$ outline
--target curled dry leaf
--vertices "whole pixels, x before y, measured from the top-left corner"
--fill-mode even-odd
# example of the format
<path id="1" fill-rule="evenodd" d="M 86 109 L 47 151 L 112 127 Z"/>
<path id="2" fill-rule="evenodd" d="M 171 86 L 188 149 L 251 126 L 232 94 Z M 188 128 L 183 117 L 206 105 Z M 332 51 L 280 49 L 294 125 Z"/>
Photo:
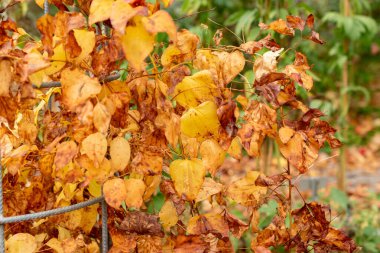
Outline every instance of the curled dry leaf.
<path id="1" fill-rule="evenodd" d="M 245 222 L 239 219 L 233 215 L 226 211 L 224 215 L 224 219 L 225 219 L 233 236 L 237 238 L 240 238 L 243 234 L 249 227 L 249 225 Z"/>
<path id="2" fill-rule="evenodd" d="M 244 178 L 241 179 L 232 183 L 227 189 L 226 195 L 233 200 L 245 206 L 251 206 L 256 207 L 259 203 L 263 196 L 267 191 L 267 187 L 256 186 L 255 181 L 259 177 L 260 173 L 256 171 L 249 171 Z"/>
<path id="3" fill-rule="evenodd" d="M 120 206 L 123 201 L 127 198 L 127 194 L 126 185 L 123 179 L 118 178 L 114 178 L 106 181 L 103 186 L 103 193 L 107 204 L 116 209 L 119 209 Z"/>
<path id="4" fill-rule="evenodd" d="M 212 178 L 206 177 L 197 196 L 195 200 L 195 202 L 199 202 L 207 199 L 216 194 L 217 194 L 223 190 L 223 185 L 214 181 Z"/>
<path id="5" fill-rule="evenodd" d="M 282 143 L 286 144 L 293 136 L 295 133 L 295 131 L 291 128 L 286 126 L 279 129 L 279 137 Z"/>
<path id="6" fill-rule="evenodd" d="M 287 21 L 287 25 L 291 28 L 300 29 L 298 30 L 303 31 L 304 29 L 305 23 L 306 22 L 299 17 L 297 16 L 293 16 L 289 15 L 286 17 Z"/>
<path id="7" fill-rule="evenodd" d="M 195 200 L 200 190 L 203 183 L 206 170 L 203 165 L 202 161 L 198 159 L 192 159 L 190 160 L 177 160 L 173 161 L 170 165 L 170 174 L 174 182 L 175 189 L 180 197 L 184 194 L 188 200 Z"/>
<path id="8" fill-rule="evenodd" d="M 163 235 L 158 215 L 153 215 L 142 212 L 136 211 L 134 212 L 127 212 L 121 224 L 120 225 L 120 229 L 125 231 L 128 233 L 135 233 L 139 235 L 146 235 L 157 236 L 162 237 Z"/>
<path id="9" fill-rule="evenodd" d="M 269 25 L 264 25 L 266 24 L 260 23 L 259 25 L 261 29 L 269 29 L 277 32 L 281 34 L 287 35 L 294 36 L 294 29 L 288 26 L 286 21 L 282 19 L 280 19 L 270 23 Z"/>
<path id="10" fill-rule="evenodd" d="M 187 229 L 187 233 L 191 235 L 206 235 L 210 233 L 213 234 L 219 238 L 227 238 L 228 236 L 229 228 L 227 223 L 224 219 L 222 215 L 215 213 L 208 213 L 208 214 L 193 216 L 189 221 Z"/>
<path id="11" fill-rule="evenodd" d="M 277 68 L 277 59 L 283 50 L 283 48 L 274 52 L 270 51 L 269 51 L 263 54 L 263 56 L 255 60 L 253 71 L 254 69 L 255 77 L 258 81 L 259 80 L 264 76 L 269 73 L 276 72 Z"/>
<path id="12" fill-rule="evenodd" d="M 110 153 L 112 168 L 115 171 L 122 171 L 128 164 L 130 160 L 131 150 L 129 142 L 124 138 L 122 137 L 116 137 L 111 141 L 110 146 Z"/>
<path id="13" fill-rule="evenodd" d="M 194 67 L 200 70 L 208 70 L 212 73 L 214 80 L 219 86 L 223 88 L 235 78 L 243 69 L 245 65 L 245 59 L 243 53 L 239 51 L 234 51 L 230 53 L 226 52 L 213 52 L 210 50 L 202 49 L 196 51 L 196 57 L 194 61 Z"/>
<path id="14" fill-rule="evenodd" d="M 296 131 L 293 135 L 285 144 L 280 140 L 277 141 L 281 154 L 288 160 L 290 164 L 296 167 L 301 173 L 305 173 L 315 160 L 318 156 L 319 146 L 316 141 L 312 139 L 307 137 L 305 133 Z"/>

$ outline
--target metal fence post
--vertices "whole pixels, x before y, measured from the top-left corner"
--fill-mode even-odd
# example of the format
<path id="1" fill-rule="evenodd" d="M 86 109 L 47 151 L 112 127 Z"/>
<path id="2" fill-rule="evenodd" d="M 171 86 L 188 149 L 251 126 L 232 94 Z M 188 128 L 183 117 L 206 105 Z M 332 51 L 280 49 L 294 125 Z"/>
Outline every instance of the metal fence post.
<path id="1" fill-rule="evenodd" d="M 3 175 L 1 157 L 2 159 L 1 152 L 1 148 L 0 151 L 0 219 L 4 218 L 3 217 Z M 4 230 L 5 224 L 1 223 L 0 226 L 0 252 L 5 252 L 5 235 Z"/>

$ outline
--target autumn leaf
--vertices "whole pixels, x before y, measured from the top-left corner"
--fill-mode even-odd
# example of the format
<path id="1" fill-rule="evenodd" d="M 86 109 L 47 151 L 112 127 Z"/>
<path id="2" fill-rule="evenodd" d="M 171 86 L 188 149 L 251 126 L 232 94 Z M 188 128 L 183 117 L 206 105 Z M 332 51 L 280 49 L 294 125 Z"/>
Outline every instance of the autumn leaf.
<path id="1" fill-rule="evenodd" d="M 205 235 L 211 233 L 215 235 L 220 238 L 224 238 L 228 237 L 229 228 L 227 223 L 220 214 L 212 213 L 207 213 L 209 214 L 200 215 L 192 217 L 189 221 L 189 223 L 187 229 L 187 233 L 191 235 L 200 235 L 204 234 Z"/>
<path id="2" fill-rule="evenodd" d="M 178 84 L 176 85 L 173 96 L 178 103 L 182 106 L 186 108 L 195 107 L 201 103 L 207 101 L 214 101 L 214 98 L 218 96 L 219 92 L 218 89 L 214 83 L 212 76 L 210 71 L 205 70 L 196 73 L 192 76 L 186 77 Z"/>
<path id="3" fill-rule="evenodd" d="M 61 76 L 62 90 L 62 103 L 67 106 L 69 110 L 75 110 L 78 106 L 83 104 L 90 98 L 98 94 L 101 90 L 101 86 L 99 82 L 96 78 L 91 78 L 79 70 L 77 69 L 71 70 L 67 69 L 62 72 Z"/>
<path id="4" fill-rule="evenodd" d="M 144 183 L 141 179 L 130 178 L 125 180 L 125 184 L 126 194 L 125 202 L 128 207 L 140 208 L 142 206 L 143 202 L 143 195 L 147 186 Z"/>
<path id="5" fill-rule="evenodd" d="M 198 202 L 205 200 L 211 197 L 212 196 L 217 194 L 223 190 L 223 185 L 214 181 L 214 180 L 208 177 L 206 177 L 196 198 L 195 201 Z"/>
<path id="6" fill-rule="evenodd" d="M 178 218 L 177 212 L 175 207 L 172 201 L 170 200 L 166 200 L 159 213 L 160 221 L 165 230 L 169 230 L 172 226 L 176 225 L 179 219 Z"/>
<path id="7" fill-rule="evenodd" d="M 190 137 L 195 137 L 199 139 L 212 135 L 217 136 L 220 123 L 219 123 L 216 110 L 217 110 L 215 103 L 210 101 L 207 101 L 194 108 L 190 108 L 187 112 L 182 115 L 180 128 L 182 133 Z"/>
<path id="8" fill-rule="evenodd" d="M 200 147 L 200 153 L 204 167 L 214 176 L 219 168 L 223 163 L 225 158 L 226 153 L 214 139 L 209 139 L 204 141 L 203 141 Z"/>
<path id="9" fill-rule="evenodd" d="M 111 119 L 111 115 L 106 106 L 101 103 L 97 103 L 93 111 L 93 122 L 96 129 L 101 133 L 106 134 L 107 130 L 108 130 Z"/>
<path id="10" fill-rule="evenodd" d="M 56 170 L 58 170 L 62 168 L 70 162 L 78 152 L 78 148 L 75 142 L 73 141 L 65 141 L 67 142 L 63 142 L 58 145 L 57 146 L 57 151 L 54 159 L 54 163 L 56 168 Z"/>
<path id="11" fill-rule="evenodd" d="M 257 206 L 262 198 L 267 192 L 267 187 L 256 186 L 255 182 L 258 177 L 260 173 L 256 171 L 249 171 L 245 177 L 232 183 L 227 189 L 226 193 L 228 197 L 241 204 L 247 206 Z"/>
<path id="12" fill-rule="evenodd" d="M 243 54 L 239 51 L 234 51 L 230 53 L 214 51 L 203 49 L 197 51 L 195 60 L 194 61 L 194 67 L 200 70 L 208 70 L 211 72 L 216 83 L 218 83 L 220 87 L 224 87 L 234 79 L 243 69 L 245 65 L 245 59 Z"/>
<path id="13" fill-rule="evenodd" d="M 111 141 L 110 146 L 110 152 L 112 167 L 114 171 L 120 171 L 124 169 L 128 164 L 130 160 L 131 149 L 129 143 L 125 138 L 121 137 L 116 137 Z"/>
<path id="14" fill-rule="evenodd" d="M 0 60 L 0 74 L 2 77 L 0 81 L 0 96 L 10 97 L 10 89 L 12 77 L 11 62 L 7 60 Z"/>
<path id="15" fill-rule="evenodd" d="M 122 38 L 122 42 L 123 50 L 125 54 L 126 58 L 133 68 L 134 68 L 138 71 L 142 71 L 145 67 L 145 61 L 144 63 L 145 58 L 149 55 L 153 48 L 154 44 L 154 35 L 147 31 L 141 21 L 141 18 L 134 18 L 134 26 L 131 25 L 126 27 L 125 33 Z"/>
<path id="16" fill-rule="evenodd" d="M 107 203 L 107 204 L 116 209 L 120 209 L 119 208 L 121 204 L 127 197 L 127 192 L 126 185 L 123 179 L 118 178 L 114 178 L 106 181 L 103 186 L 103 191 L 105 199 Z"/>
<path id="17" fill-rule="evenodd" d="M 160 32 L 166 32 L 171 40 L 175 43 L 177 39 L 176 25 L 175 24 L 172 18 L 168 12 L 161 10 L 160 10 L 151 15 L 152 16 L 142 18 L 142 22 L 146 30 L 150 33 L 155 35 L 156 34 Z"/>
<path id="18" fill-rule="evenodd" d="M 175 188 L 179 196 L 185 195 L 188 200 L 194 200 L 197 196 L 200 190 L 203 183 L 206 171 L 203 165 L 201 160 L 197 159 L 193 159 L 189 160 L 177 160 L 173 161 L 170 165 L 170 174 L 174 182 Z"/>
<path id="19" fill-rule="evenodd" d="M 104 158 L 107 151 L 107 141 L 104 135 L 98 132 L 90 135 L 86 137 L 83 141 L 81 145 L 80 151 L 82 155 L 87 155 L 94 163 L 97 168 L 102 162 Z"/>
<path id="20" fill-rule="evenodd" d="M 93 25 L 95 23 L 106 20 L 110 18 L 111 13 L 110 11 L 114 2 L 114 0 L 94 0 L 91 2 L 89 20 L 89 25 Z"/>
<path id="21" fill-rule="evenodd" d="M 19 233 L 10 237 L 5 243 L 6 252 L 13 253 L 21 253 L 19 252 L 31 253 L 35 252 L 36 249 L 37 251 L 37 243 L 35 237 L 30 234 L 24 233 Z"/>
<path id="22" fill-rule="evenodd" d="M 260 29 L 268 29 L 273 30 L 281 34 L 294 36 L 294 32 L 295 33 L 293 28 L 288 26 L 286 21 L 282 19 L 280 19 L 275 21 L 274 21 L 267 25 L 261 23 L 258 25 L 262 28 Z"/>
<path id="23" fill-rule="evenodd" d="M 142 6 L 133 7 L 126 1 L 122 0 L 118 0 L 114 2 L 113 1 L 110 17 L 111 23 L 114 29 L 120 33 L 120 34 L 124 34 L 127 22 L 135 16 L 138 15 L 145 16 L 149 13 L 148 12 L 147 8 Z"/>

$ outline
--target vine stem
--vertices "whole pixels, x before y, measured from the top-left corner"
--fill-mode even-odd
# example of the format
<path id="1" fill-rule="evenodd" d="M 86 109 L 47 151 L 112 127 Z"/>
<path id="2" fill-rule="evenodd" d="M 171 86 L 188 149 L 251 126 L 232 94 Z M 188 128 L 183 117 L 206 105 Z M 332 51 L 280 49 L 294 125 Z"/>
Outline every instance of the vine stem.
<path id="1" fill-rule="evenodd" d="M 291 174 L 291 170 L 289 160 L 287 160 L 287 166 L 288 182 L 288 186 L 289 204 L 289 230 L 290 242 L 292 241 L 291 239 L 292 233 L 291 235 L 292 219 L 291 213 L 292 209 L 292 187 Z"/>

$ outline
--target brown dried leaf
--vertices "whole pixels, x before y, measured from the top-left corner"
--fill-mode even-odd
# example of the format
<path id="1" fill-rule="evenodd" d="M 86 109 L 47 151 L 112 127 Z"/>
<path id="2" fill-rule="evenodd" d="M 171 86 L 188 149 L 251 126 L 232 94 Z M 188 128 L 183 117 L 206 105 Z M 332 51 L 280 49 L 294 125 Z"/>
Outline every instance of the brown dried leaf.
<path id="1" fill-rule="evenodd" d="M 211 233 L 218 237 L 219 238 L 227 238 L 228 236 L 229 228 L 227 223 L 224 219 L 220 214 L 212 213 L 208 213 L 208 214 L 193 216 L 189 221 L 187 229 L 187 233 L 191 235 L 202 235 L 202 234 L 206 235 L 210 233 Z"/>
<path id="2" fill-rule="evenodd" d="M 304 29 L 305 23 L 306 22 L 299 17 L 297 16 L 293 16 L 289 15 L 287 16 L 286 17 L 287 21 L 287 25 L 291 28 L 300 29 L 298 30 L 303 31 Z"/>
<path id="3" fill-rule="evenodd" d="M 214 195 L 217 194 L 223 190 L 223 185 L 214 181 L 212 178 L 206 177 L 200 190 L 195 201 L 195 202 L 199 202 L 205 200 Z"/>
<path id="4" fill-rule="evenodd" d="M 267 191 L 267 187 L 256 186 L 255 181 L 259 177 L 260 173 L 256 171 L 248 171 L 245 177 L 232 183 L 227 189 L 226 196 L 243 205 L 248 206 L 257 206 L 260 201 Z"/>
<path id="5" fill-rule="evenodd" d="M 162 237 L 163 235 L 159 221 L 159 219 L 158 215 L 153 215 L 142 212 L 134 211 L 136 212 L 127 212 L 124 219 L 120 225 L 120 230 L 124 230 L 128 233 L 135 233 L 139 235 L 149 235 Z"/>

